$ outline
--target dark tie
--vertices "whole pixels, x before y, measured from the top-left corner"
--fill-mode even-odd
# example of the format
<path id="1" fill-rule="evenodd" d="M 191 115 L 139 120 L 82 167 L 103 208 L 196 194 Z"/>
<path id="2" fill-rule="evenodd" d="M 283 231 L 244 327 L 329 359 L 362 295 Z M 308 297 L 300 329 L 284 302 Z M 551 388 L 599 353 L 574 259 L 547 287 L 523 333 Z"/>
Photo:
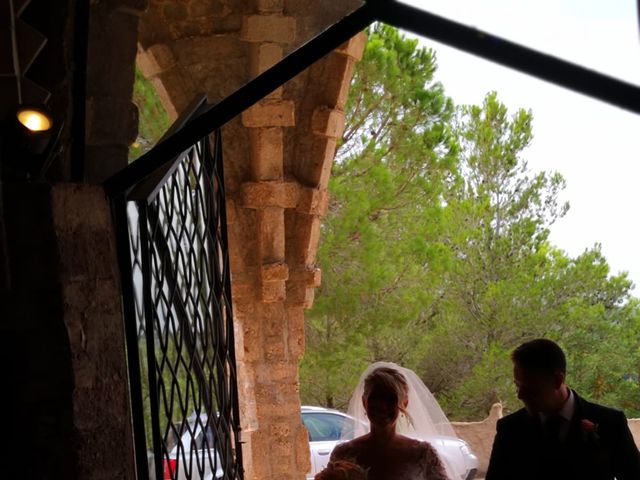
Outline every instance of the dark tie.
<path id="1" fill-rule="evenodd" d="M 545 420 L 544 425 L 544 429 L 550 441 L 557 444 L 563 443 L 562 436 L 563 428 L 565 425 L 566 419 L 559 415 L 551 415 Z"/>

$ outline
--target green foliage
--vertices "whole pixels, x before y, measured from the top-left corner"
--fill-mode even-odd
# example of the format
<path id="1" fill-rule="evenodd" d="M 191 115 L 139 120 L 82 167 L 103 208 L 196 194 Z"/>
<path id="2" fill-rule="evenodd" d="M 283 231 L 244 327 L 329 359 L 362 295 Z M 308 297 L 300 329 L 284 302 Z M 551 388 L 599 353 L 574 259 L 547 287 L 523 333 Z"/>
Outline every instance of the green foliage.
<path id="1" fill-rule="evenodd" d="M 359 375 L 372 360 L 392 360 L 416 370 L 435 394 L 446 412 L 455 418 L 483 418 L 494 401 L 502 401 L 508 411 L 519 408 L 511 378 L 510 351 L 523 341 L 540 336 L 553 338 L 566 348 L 570 361 L 569 383 L 588 397 L 626 410 L 629 415 L 640 415 L 640 306 L 630 295 L 631 283 L 624 274 L 612 276 L 598 244 L 574 259 L 548 243 L 550 225 L 565 214 L 569 206 L 557 202 L 565 181 L 558 173 L 531 173 L 521 154 L 532 140 L 532 113 L 520 110 L 511 115 L 493 92 L 486 96 L 482 105 L 455 108 L 440 84 L 434 82 L 435 54 L 383 24 L 371 28 L 363 60 L 357 66 L 347 107 L 347 125 L 332 173 L 330 211 L 324 221 L 318 258 L 324 278 L 313 309 L 307 314 L 307 349 L 301 368 L 302 402 L 344 407 Z"/>
<path id="2" fill-rule="evenodd" d="M 451 101 L 444 96 L 441 86 L 432 80 L 436 60 L 432 51 L 418 48 L 416 41 L 404 38 L 395 29 L 377 24 L 369 32 L 369 41 L 362 61 L 354 77 L 347 112 L 349 120 L 332 174 L 330 214 L 323 225 L 319 259 L 323 267 L 323 281 L 315 307 L 307 318 L 307 352 L 302 367 L 302 377 L 313 378 L 314 382 L 303 382 L 304 401 L 344 407 L 351 387 L 368 362 L 393 356 L 409 366 L 417 363 L 417 349 L 407 348 L 421 338 L 412 339 L 411 332 L 428 322 L 428 312 L 422 312 L 422 305 L 431 301 L 433 294 L 427 288 L 421 293 L 415 292 L 421 273 L 428 265 L 436 268 L 441 260 L 438 244 L 429 241 L 439 228 L 428 220 L 440 216 L 441 192 L 454 164 L 453 145 L 448 125 L 453 113 Z"/>
<path id="3" fill-rule="evenodd" d="M 141 72 L 136 67 L 133 97 L 133 103 L 138 107 L 139 123 L 139 130 L 138 137 L 129 150 L 129 161 L 131 162 L 152 148 L 167 130 L 171 124 L 169 117 L 157 94 L 156 90 L 149 80 L 145 79 Z"/>

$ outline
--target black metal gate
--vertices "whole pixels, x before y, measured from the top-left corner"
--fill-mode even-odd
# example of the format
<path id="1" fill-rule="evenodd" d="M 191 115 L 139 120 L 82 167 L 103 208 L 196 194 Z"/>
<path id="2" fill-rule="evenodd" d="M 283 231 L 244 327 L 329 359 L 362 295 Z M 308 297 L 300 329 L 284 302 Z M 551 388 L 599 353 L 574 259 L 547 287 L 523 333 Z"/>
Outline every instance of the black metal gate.
<path id="1" fill-rule="evenodd" d="M 112 194 L 118 241 L 118 251 L 122 280 L 138 478 L 195 479 L 242 479 L 242 470 L 228 253 L 222 157 L 221 135 L 218 129 L 211 140 L 208 135 L 173 159 L 169 159 L 142 180 Z M 206 105 L 206 96 L 201 96 L 166 135 L 171 136 L 181 129 Z"/>

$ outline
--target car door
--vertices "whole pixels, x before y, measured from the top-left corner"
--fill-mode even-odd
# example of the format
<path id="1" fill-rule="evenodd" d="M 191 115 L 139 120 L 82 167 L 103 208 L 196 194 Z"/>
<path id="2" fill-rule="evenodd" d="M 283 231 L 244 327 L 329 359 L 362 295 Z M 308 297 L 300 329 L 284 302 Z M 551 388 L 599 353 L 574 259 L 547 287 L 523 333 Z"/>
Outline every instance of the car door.
<path id="1" fill-rule="evenodd" d="M 206 432 L 206 436 L 202 430 L 196 439 L 196 444 L 198 447 L 198 452 L 200 468 L 203 470 L 202 479 L 205 480 L 211 480 L 223 478 L 224 473 L 219 455 L 215 449 L 214 433 L 211 425 L 207 425 Z M 215 476 L 213 472 L 215 466 Z"/>
<path id="2" fill-rule="evenodd" d="M 329 461 L 332 450 L 341 439 L 342 433 L 349 424 L 346 417 L 338 413 L 328 412 L 306 412 L 302 414 L 304 423 L 309 433 L 309 443 L 311 459 L 311 470 L 307 475 L 307 479 L 312 479 L 315 474 L 324 469 Z"/>
<path id="3" fill-rule="evenodd" d="M 181 445 L 176 445 L 169 456 L 173 459 L 171 467 L 171 471 L 176 471 L 175 475 L 178 480 L 213 480 L 222 478 L 224 473 L 222 467 L 220 458 L 214 447 L 214 435 L 210 424 L 206 426 L 206 435 L 204 430 L 200 425 L 196 425 L 192 431 L 186 432 L 180 440 Z M 164 478 L 173 478 L 174 474 L 167 473 L 168 466 L 166 464 Z"/>

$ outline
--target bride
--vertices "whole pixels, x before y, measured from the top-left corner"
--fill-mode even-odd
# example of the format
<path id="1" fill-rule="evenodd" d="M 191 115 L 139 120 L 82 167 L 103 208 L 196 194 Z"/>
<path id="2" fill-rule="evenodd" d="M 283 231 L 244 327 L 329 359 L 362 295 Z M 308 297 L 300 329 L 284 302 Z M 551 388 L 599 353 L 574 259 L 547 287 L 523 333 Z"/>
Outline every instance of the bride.
<path id="1" fill-rule="evenodd" d="M 453 428 L 429 390 L 413 371 L 388 362 L 377 362 L 368 367 L 362 375 L 349 404 L 348 414 L 355 418 L 354 439 L 338 445 L 332 452 L 331 461 L 344 460 L 353 462 L 367 469 L 369 480 L 447 480 L 461 477 L 460 467 L 449 463 L 440 458 L 432 445 L 422 439 L 431 435 L 455 436 Z"/>

